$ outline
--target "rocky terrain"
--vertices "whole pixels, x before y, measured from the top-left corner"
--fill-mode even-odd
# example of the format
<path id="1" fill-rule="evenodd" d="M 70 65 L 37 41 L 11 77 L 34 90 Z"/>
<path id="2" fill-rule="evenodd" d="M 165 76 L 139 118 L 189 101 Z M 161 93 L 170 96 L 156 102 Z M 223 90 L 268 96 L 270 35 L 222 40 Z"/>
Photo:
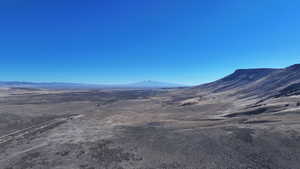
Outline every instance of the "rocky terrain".
<path id="1" fill-rule="evenodd" d="M 189 88 L 175 89 L 118 89 L 80 90 L 31 90 L 24 88 L 0 88 L 0 169 L 7 169 L 220 169 L 298 169 L 300 165 L 300 65 L 294 65 L 283 69 L 241 69 L 226 77 L 211 83 Z"/>

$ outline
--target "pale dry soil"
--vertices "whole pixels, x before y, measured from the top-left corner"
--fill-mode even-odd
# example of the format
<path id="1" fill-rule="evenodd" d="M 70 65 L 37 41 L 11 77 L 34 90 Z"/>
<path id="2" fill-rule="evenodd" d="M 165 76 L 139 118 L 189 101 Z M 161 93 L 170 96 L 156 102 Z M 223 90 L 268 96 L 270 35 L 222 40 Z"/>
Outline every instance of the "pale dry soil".
<path id="1" fill-rule="evenodd" d="M 300 107 L 296 104 L 300 100 L 299 96 L 276 98 L 255 104 L 259 100 L 251 98 L 239 99 L 225 95 L 217 95 L 201 93 L 191 94 L 159 89 L 161 90 L 133 90 L 65 91 L 45 91 L 30 93 L 17 93 L 10 94 L 6 91 L 0 98 L 0 169 L 224 169 L 300 169 Z"/>

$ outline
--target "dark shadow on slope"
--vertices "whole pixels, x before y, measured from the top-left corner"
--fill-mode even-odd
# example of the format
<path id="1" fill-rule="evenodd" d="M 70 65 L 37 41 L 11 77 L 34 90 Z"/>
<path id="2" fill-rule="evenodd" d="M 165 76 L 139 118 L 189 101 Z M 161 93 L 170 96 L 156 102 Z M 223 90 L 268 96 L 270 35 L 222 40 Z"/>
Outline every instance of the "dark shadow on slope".
<path id="1" fill-rule="evenodd" d="M 260 109 L 256 109 L 254 110 L 241 112 L 229 114 L 224 116 L 224 117 L 228 117 L 230 118 L 234 117 L 243 116 L 256 115 L 264 113 L 269 109 L 265 108 L 258 108 Z"/>

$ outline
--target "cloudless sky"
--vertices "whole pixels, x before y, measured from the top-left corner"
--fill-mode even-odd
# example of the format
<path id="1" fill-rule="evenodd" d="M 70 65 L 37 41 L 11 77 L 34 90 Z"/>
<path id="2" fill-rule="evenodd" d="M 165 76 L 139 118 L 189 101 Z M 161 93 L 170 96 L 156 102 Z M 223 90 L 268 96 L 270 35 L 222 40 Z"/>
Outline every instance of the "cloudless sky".
<path id="1" fill-rule="evenodd" d="M 16 81 L 59 82 L 108 83 L 126 83 L 144 80 L 153 80 L 193 85 L 215 80 L 228 74 L 239 68 L 272 67 L 284 67 L 300 62 L 300 1 L 296 0 L 105 0 L 0 0 L 0 81 L 12 80 Z"/>

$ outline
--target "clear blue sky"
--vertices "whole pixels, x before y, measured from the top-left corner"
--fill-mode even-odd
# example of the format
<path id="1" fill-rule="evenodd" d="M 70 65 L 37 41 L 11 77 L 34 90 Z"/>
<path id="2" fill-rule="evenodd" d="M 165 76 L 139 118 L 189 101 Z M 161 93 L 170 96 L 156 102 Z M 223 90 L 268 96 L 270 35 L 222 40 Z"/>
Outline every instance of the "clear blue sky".
<path id="1" fill-rule="evenodd" d="M 267 67 L 283 67 L 300 62 L 300 1 L 296 0 L 105 0 L 0 0 L 0 80 L 35 81 L 79 82 L 90 83 L 125 83 L 143 80 L 153 80 L 179 83 L 184 84 L 198 84 L 214 80 L 230 73 L 238 68 Z"/>

